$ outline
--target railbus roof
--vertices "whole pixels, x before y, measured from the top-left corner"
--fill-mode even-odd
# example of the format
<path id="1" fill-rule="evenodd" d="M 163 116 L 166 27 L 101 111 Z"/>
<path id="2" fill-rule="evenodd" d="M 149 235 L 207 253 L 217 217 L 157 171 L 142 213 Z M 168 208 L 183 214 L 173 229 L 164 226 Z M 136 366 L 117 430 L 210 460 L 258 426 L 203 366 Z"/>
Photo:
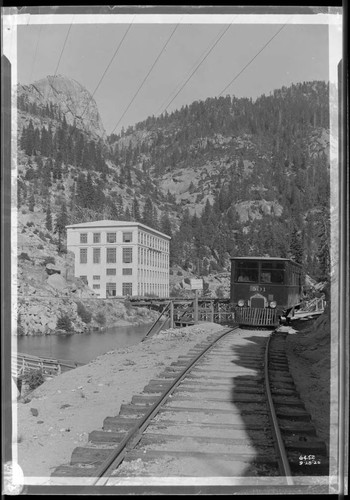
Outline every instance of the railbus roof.
<path id="1" fill-rule="evenodd" d="M 273 257 L 249 256 L 248 257 L 244 256 L 240 256 L 238 257 L 231 257 L 230 260 L 243 260 L 262 261 L 287 261 L 292 263 L 298 266 L 302 267 L 302 265 L 298 263 L 291 259 L 285 258 Z"/>

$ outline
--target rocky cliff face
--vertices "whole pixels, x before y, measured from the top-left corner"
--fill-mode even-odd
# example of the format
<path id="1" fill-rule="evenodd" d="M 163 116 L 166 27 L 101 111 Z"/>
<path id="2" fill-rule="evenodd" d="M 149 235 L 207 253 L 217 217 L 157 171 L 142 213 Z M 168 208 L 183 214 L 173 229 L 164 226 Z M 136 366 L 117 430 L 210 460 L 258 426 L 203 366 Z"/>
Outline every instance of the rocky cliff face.
<path id="1" fill-rule="evenodd" d="M 50 104 L 56 106 L 60 111 L 62 118 L 65 117 L 67 123 L 71 125 L 75 124 L 78 128 L 88 133 L 97 139 L 101 138 L 105 139 L 106 133 L 95 101 L 89 92 L 79 83 L 74 80 L 60 75 L 48 76 L 29 85 L 18 85 L 18 97 L 23 98 L 26 103 L 30 104 L 34 104 L 40 108 L 44 108 Z"/>
<path id="2" fill-rule="evenodd" d="M 57 245 L 52 242 L 52 237 L 49 232 L 43 232 L 44 222 L 43 216 L 40 211 L 25 214 L 21 212 L 18 221 L 17 252 L 17 290 L 15 290 L 17 303 L 17 329 L 14 329 L 14 334 L 21 335 L 45 335 L 59 333 L 83 333 L 92 329 L 96 329 L 134 324 L 152 323 L 156 318 L 158 314 L 145 308 L 132 307 L 130 304 L 115 300 L 102 300 L 96 297 L 95 293 L 79 278 L 74 278 L 74 255 L 70 252 L 61 254 L 57 253 Z"/>

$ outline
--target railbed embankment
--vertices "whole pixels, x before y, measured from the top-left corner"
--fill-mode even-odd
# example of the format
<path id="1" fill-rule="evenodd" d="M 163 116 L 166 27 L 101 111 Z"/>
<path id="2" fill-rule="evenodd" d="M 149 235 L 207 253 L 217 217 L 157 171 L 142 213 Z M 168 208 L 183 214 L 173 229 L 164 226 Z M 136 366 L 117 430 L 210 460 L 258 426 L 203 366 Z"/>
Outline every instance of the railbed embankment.
<path id="1" fill-rule="evenodd" d="M 34 391 L 25 399 L 17 403 L 17 434 L 15 438 L 18 448 L 18 461 L 26 477 L 49 478 L 53 469 L 63 463 L 70 457 L 73 450 L 79 444 L 86 442 L 89 432 L 102 427 L 104 418 L 108 415 L 117 415 L 122 404 L 130 402 L 133 395 L 141 392 L 148 381 L 156 376 L 166 366 L 177 360 L 178 356 L 185 355 L 195 345 L 223 327 L 213 323 L 202 323 L 189 327 L 163 331 L 146 340 L 135 345 L 110 351 L 102 355 L 85 365 L 48 380 Z"/>

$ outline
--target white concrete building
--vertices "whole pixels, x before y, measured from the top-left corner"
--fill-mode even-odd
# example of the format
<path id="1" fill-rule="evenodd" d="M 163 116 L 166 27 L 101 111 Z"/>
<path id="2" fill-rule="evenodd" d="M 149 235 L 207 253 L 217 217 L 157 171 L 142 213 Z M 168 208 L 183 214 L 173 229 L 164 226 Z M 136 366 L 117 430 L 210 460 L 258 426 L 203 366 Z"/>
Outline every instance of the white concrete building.
<path id="1" fill-rule="evenodd" d="M 154 295 L 160 297 L 169 297 L 169 249 L 170 237 L 156 230 L 137 222 L 131 222 L 108 220 L 96 221 L 66 226 L 67 230 L 67 249 L 75 253 L 75 276 L 85 278 L 90 288 L 101 298 L 116 297 Z"/>

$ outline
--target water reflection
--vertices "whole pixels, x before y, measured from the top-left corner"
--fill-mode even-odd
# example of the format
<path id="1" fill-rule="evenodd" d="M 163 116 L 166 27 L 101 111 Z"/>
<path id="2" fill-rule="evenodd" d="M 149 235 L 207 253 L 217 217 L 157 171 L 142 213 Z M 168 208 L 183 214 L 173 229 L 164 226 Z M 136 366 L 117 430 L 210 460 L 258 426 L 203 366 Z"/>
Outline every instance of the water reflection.
<path id="1" fill-rule="evenodd" d="M 98 356 L 111 350 L 136 344 L 141 341 L 148 331 L 151 325 L 139 325 L 137 326 L 117 327 L 91 332 L 85 334 L 63 335 L 33 336 L 25 336 L 17 338 L 17 348 L 18 352 L 37 356 L 63 360 L 69 360 L 81 363 L 87 363 Z"/>

